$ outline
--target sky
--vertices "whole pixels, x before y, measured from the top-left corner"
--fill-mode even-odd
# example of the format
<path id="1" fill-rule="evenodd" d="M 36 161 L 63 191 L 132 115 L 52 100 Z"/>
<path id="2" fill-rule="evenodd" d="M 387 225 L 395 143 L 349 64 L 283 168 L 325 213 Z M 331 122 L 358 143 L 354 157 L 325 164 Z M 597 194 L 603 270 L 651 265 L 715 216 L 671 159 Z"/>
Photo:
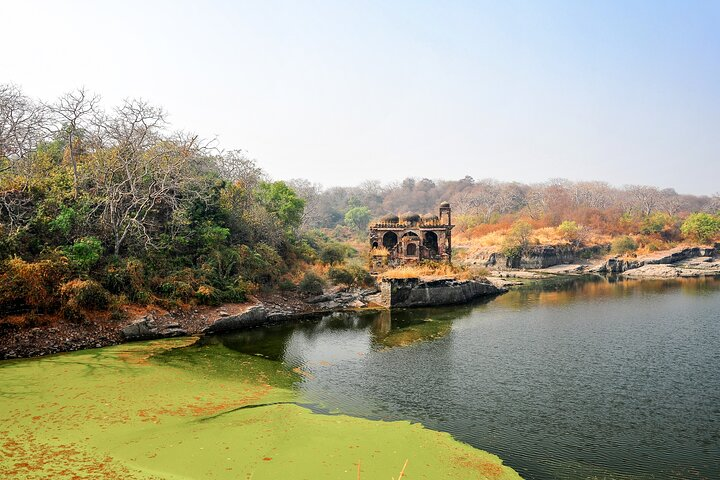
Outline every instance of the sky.
<path id="1" fill-rule="evenodd" d="M 720 191 L 720 0 L 484 1 L 274 1 L 140 1 L 0 0 L 4 48 L 0 61 L 0 83 L 16 83 L 30 96 L 50 100 L 81 85 L 100 94 L 108 108 L 128 97 L 141 97 L 166 109 L 173 127 L 213 138 L 225 149 L 242 149 L 275 179 L 306 178 L 325 186 L 355 185 L 368 178 L 390 183 L 406 177 L 456 179 L 467 176 L 534 183 L 554 178 L 607 181 L 614 185 L 643 184 L 674 188 L 681 193 L 710 194 Z"/>

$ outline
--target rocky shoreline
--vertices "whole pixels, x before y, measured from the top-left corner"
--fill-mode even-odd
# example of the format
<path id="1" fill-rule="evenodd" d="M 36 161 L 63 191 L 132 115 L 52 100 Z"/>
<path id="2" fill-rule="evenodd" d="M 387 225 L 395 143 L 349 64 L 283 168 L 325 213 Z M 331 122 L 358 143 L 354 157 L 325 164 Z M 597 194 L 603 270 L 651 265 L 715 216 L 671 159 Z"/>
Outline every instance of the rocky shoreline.
<path id="1" fill-rule="evenodd" d="M 159 307 L 131 305 L 125 308 L 125 319 L 112 321 L 105 312 L 88 312 L 87 317 L 92 321 L 74 322 L 58 317 L 45 319 L 39 318 L 40 325 L 29 327 L 15 327 L 8 325 L 0 326 L 0 360 L 33 357 L 92 348 L 98 348 L 133 341 L 200 335 L 236 329 L 295 320 L 312 316 L 341 311 L 380 309 L 378 289 L 335 288 L 320 296 L 304 298 L 295 293 L 271 293 L 259 295 L 242 304 L 227 304 L 216 307 L 194 306 L 169 311 Z"/>
<path id="2" fill-rule="evenodd" d="M 0 326 L 0 360 L 38 356 L 118 344 L 129 341 L 201 335 L 284 322 L 335 312 L 395 308 L 407 308 L 464 303 L 480 296 L 498 294 L 526 280 L 538 280 L 559 275 L 618 275 L 631 279 L 657 279 L 720 276 L 720 248 L 716 246 L 683 247 L 636 258 L 611 258 L 593 262 L 552 264 L 543 268 L 527 269 L 494 268 L 486 281 L 478 282 L 449 279 L 403 279 L 380 283 L 380 288 L 371 289 L 349 288 L 334 288 L 320 295 L 307 298 L 293 292 L 262 294 L 243 304 L 230 304 L 217 307 L 191 307 L 169 311 L 156 307 L 128 306 L 124 320 L 113 320 L 104 312 L 87 314 L 92 321 L 74 322 L 58 317 L 38 320 L 32 327 L 15 327 L 6 324 Z M 532 265 L 540 265 L 541 261 L 532 261 Z"/>
<path id="3" fill-rule="evenodd" d="M 720 244 L 713 246 L 682 246 L 669 250 L 633 257 L 622 257 L 618 256 L 597 260 L 582 260 L 569 254 L 562 258 L 557 256 L 551 248 L 538 248 L 533 251 L 544 258 L 536 259 L 528 257 L 523 260 L 523 264 L 547 266 L 532 268 L 507 268 L 504 263 L 498 264 L 495 257 L 491 257 L 485 265 L 491 272 L 490 278 L 497 284 L 503 286 L 511 286 L 518 283 L 516 279 L 540 279 L 555 275 L 618 275 L 628 278 L 641 279 L 691 278 L 720 276 Z M 549 251 L 552 256 L 545 256 Z M 470 263 L 476 265 L 477 261 Z"/>
<path id="4" fill-rule="evenodd" d="M 333 312 L 379 310 L 390 308 L 405 308 L 465 303 L 483 295 L 493 295 L 507 291 L 486 281 L 445 279 L 408 279 L 383 281 L 380 288 L 371 289 L 355 288 L 333 288 L 321 295 L 304 297 L 296 293 L 269 293 L 260 295 L 243 304 L 228 304 L 217 307 L 191 307 L 169 311 L 156 307 L 127 306 L 124 320 L 111 320 L 108 315 L 87 313 L 87 317 L 94 320 L 80 323 L 57 317 L 45 319 L 45 324 L 29 328 L 4 325 L 0 331 L 0 359 L 24 358 L 112 345 L 124 342 L 188 336 L 198 336 L 292 321 Z M 380 290 L 389 290 L 392 284 L 401 293 L 392 298 Z"/>

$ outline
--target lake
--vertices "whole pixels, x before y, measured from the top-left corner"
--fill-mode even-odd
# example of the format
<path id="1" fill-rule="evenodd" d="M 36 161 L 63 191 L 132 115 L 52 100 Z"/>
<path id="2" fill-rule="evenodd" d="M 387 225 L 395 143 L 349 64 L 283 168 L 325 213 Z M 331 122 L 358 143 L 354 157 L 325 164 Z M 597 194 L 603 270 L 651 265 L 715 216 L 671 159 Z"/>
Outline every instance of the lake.
<path id="1" fill-rule="evenodd" d="M 436 430 L 450 432 L 456 439 L 498 455 L 526 479 L 701 479 L 720 478 L 720 281 L 714 279 L 655 281 L 627 281 L 599 278 L 574 278 L 534 284 L 473 305 L 369 314 L 333 314 L 317 320 L 209 337 L 199 349 L 218 343 L 239 352 L 270 358 L 303 375 L 296 385 L 302 403 L 321 413 L 339 413 L 371 419 L 410 420 Z"/>

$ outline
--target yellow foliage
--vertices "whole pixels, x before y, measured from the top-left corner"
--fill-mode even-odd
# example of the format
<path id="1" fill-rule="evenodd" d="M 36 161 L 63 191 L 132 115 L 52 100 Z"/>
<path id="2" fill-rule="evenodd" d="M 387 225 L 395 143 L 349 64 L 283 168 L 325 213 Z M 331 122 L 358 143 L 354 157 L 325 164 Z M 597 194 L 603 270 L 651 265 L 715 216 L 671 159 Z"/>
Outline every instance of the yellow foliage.
<path id="1" fill-rule="evenodd" d="M 63 257 L 41 260 L 37 262 L 28 262 L 16 257 L 5 261 L 5 271 L 0 276 L 0 311 L 2 307 L 11 308 L 24 305 L 34 310 L 48 310 L 58 302 L 59 298 L 58 287 L 69 271 L 67 259 Z"/>
<path id="2" fill-rule="evenodd" d="M 453 278 L 461 280 L 466 280 L 478 278 L 487 274 L 487 270 L 480 268 L 471 268 L 434 262 L 424 262 L 419 264 L 409 265 L 405 265 L 387 270 L 379 275 L 380 278 L 396 279 L 407 278 L 421 278 L 425 279 L 440 278 Z"/>

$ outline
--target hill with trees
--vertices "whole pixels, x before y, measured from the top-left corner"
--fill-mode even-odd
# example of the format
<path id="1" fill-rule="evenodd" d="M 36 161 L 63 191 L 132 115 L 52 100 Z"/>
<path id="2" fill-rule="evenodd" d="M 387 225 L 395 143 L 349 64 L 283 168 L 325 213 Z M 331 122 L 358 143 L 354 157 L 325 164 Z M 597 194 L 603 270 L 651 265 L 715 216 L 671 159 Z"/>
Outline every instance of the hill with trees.
<path id="1" fill-rule="evenodd" d="M 370 217 L 377 218 L 387 214 L 435 212 L 441 201 L 449 201 L 452 205 L 457 238 L 466 244 L 501 245 L 517 223 L 524 224 L 531 230 L 529 235 L 541 243 L 565 242 L 570 243 L 609 243 L 616 237 L 633 236 L 638 248 L 653 250 L 668 248 L 680 242 L 710 242 L 719 237 L 720 194 L 709 196 L 679 194 L 674 189 L 640 185 L 612 186 L 604 182 L 575 182 L 557 178 L 540 184 L 526 184 L 515 182 L 501 182 L 491 179 L 477 180 L 467 176 L 459 180 L 439 180 L 407 178 L 401 182 L 386 184 L 369 180 L 356 187 L 336 187 L 325 189 L 304 180 L 296 180 L 289 182 L 307 203 L 303 226 L 335 229 L 341 236 L 350 226 L 357 230 L 356 211 L 363 208 Z"/>
<path id="2" fill-rule="evenodd" d="M 121 306 L 128 303 L 172 305 L 195 303 L 212 305 L 244 301 L 249 293 L 267 289 L 295 289 L 311 266 L 324 265 L 323 256 L 334 255 L 333 262 L 343 261 L 349 251 L 318 232 L 302 232 L 300 227 L 305 215 L 305 201 L 284 182 L 270 180 L 261 168 L 239 151 L 223 152 L 194 134 L 169 130 L 164 110 L 139 99 L 129 99 L 109 110 L 104 110 L 98 97 L 81 88 L 49 103 L 34 100 L 12 85 L 0 85 L 0 316 L 18 313 L 61 314 L 64 318 L 82 320 L 86 310 L 110 310 L 121 315 Z"/>

